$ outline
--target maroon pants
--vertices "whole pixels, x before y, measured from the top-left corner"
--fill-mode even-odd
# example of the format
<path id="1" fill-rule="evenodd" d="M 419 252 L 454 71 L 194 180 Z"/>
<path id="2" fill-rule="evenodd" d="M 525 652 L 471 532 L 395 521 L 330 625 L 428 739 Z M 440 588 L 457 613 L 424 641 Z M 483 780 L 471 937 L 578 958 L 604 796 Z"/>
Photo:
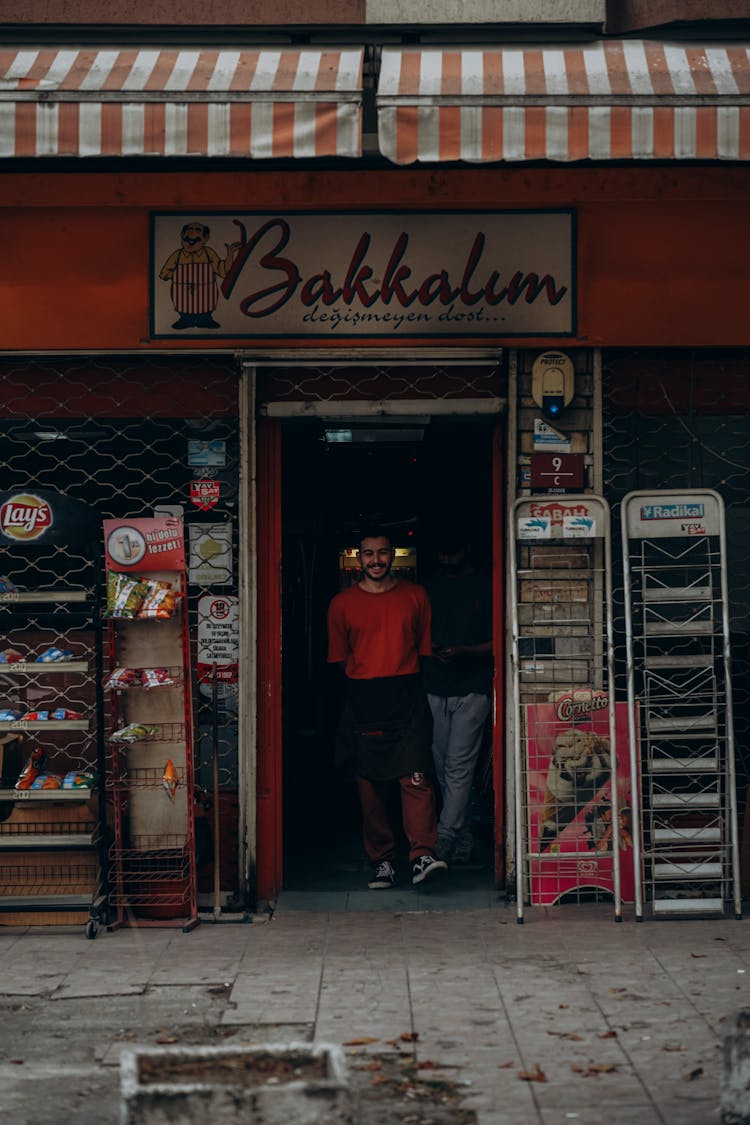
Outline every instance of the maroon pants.
<path id="1" fill-rule="evenodd" d="M 417 773 L 397 779 L 400 786 L 403 828 L 409 844 L 409 858 L 411 862 L 424 854 L 434 854 L 437 842 L 437 826 L 435 794 L 430 779 L 423 774 Z M 365 851 L 371 863 L 376 864 L 384 860 L 393 860 L 395 853 L 395 839 L 388 815 L 386 801 L 389 788 L 395 782 L 387 781 L 372 781 L 358 776 L 356 780 L 363 814 L 363 834 Z"/>

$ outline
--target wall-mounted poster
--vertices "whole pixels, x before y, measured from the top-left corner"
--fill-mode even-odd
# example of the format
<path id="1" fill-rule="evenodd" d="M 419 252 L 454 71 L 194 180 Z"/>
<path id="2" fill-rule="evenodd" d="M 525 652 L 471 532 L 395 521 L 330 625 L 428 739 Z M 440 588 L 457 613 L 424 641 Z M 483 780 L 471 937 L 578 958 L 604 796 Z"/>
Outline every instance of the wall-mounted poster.
<path id="1" fill-rule="evenodd" d="M 182 518 L 165 516 L 160 518 L 104 519 L 103 524 L 107 568 L 113 570 L 143 572 L 154 570 L 185 570 L 184 530 Z"/>
<path id="2" fill-rule="evenodd" d="M 606 693 L 586 690 L 561 694 L 554 702 L 526 705 L 528 830 L 530 859 L 531 901 L 533 905 L 553 905 L 570 893 L 588 890 L 613 893 L 612 753 Z M 615 723 L 617 794 L 622 899 L 629 902 L 634 899 L 634 881 L 627 703 L 615 703 Z"/>

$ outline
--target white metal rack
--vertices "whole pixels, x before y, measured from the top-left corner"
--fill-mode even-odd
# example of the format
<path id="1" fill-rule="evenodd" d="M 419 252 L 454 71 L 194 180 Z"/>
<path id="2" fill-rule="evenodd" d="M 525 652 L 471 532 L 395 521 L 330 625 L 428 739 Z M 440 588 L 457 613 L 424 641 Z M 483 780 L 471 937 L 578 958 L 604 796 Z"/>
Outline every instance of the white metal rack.
<path id="1" fill-rule="evenodd" d="M 515 753 L 516 871 L 517 921 L 523 922 L 524 904 L 545 905 L 571 899 L 579 901 L 604 893 L 612 896 L 616 921 L 621 921 L 621 848 L 630 845 L 629 822 L 622 819 L 627 813 L 627 771 L 617 769 L 617 721 L 613 669 L 610 514 L 606 500 L 590 494 L 524 498 L 514 502 L 510 530 L 510 600 L 512 639 L 512 720 Z M 620 712 L 622 753 L 627 743 L 624 709 Z"/>
<path id="2" fill-rule="evenodd" d="M 654 916 L 697 916 L 723 914 L 731 901 L 737 918 L 741 915 L 728 600 L 724 506 L 720 495 L 708 489 L 680 492 L 631 492 L 624 498 L 621 511 L 624 571 L 628 691 L 632 783 L 637 853 L 635 897 L 636 919 L 642 921 L 645 897 Z"/>

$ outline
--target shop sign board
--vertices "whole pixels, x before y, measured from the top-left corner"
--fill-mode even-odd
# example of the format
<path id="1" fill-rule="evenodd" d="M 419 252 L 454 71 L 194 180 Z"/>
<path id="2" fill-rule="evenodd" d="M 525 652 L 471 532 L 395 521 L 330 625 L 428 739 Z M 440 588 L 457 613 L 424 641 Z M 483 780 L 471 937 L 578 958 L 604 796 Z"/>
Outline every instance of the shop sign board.
<path id="1" fill-rule="evenodd" d="M 589 888 L 614 893 L 612 817 L 613 751 L 610 742 L 608 699 L 605 693 L 587 690 L 566 693 L 547 703 L 526 705 L 524 715 L 528 761 L 528 845 L 530 856 L 531 900 L 534 905 L 552 905 L 568 893 Z M 615 703 L 616 776 L 622 898 L 626 901 L 634 901 L 634 876 L 627 703 Z"/>
<path id="2" fill-rule="evenodd" d="M 153 213 L 151 229 L 151 336 L 158 338 L 369 338 L 387 339 L 453 337 L 573 336 L 576 332 L 575 213 L 572 209 L 450 212 L 405 212 L 400 209 L 389 212 L 354 213 L 230 212 Z"/>
<path id="3" fill-rule="evenodd" d="M 215 668 L 217 682 L 236 683 L 238 679 L 239 639 L 239 615 L 238 598 L 233 595 L 216 595 L 206 594 L 198 600 L 197 677 L 200 682 L 211 682 Z"/>
<path id="4" fill-rule="evenodd" d="M 126 572 L 172 571 L 185 571 L 184 531 L 182 518 L 168 516 L 155 518 L 123 519 L 105 519 L 103 524 L 107 569 Z"/>
<path id="5" fill-rule="evenodd" d="M 189 548 L 188 579 L 191 584 L 207 586 L 231 583 L 233 566 L 232 549 L 232 526 L 229 522 L 214 524 L 193 523 L 189 524 Z"/>

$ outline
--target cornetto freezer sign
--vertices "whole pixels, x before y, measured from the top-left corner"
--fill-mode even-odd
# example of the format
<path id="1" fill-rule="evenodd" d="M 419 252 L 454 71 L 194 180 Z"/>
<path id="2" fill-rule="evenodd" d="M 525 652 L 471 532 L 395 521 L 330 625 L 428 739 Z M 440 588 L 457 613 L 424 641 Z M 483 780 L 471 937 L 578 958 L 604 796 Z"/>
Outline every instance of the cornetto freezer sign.
<path id="1" fill-rule="evenodd" d="M 540 211 L 369 214 L 173 213 L 152 215 L 151 333 L 160 338 L 272 337 L 303 338 L 376 337 L 394 339 L 410 337 L 567 336 L 575 334 L 575 216 L 571 210 Z"/>

